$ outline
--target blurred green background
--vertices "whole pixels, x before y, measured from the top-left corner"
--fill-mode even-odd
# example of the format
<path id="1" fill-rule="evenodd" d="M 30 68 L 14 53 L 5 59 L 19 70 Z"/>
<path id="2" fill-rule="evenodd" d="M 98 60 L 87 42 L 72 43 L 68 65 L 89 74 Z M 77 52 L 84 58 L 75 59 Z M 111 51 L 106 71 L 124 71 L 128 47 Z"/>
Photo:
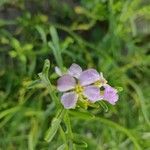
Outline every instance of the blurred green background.
<path id="1" fill-rule="evenodd" d="M 122 87 L 123 91 L 119 93 L 120 97 L 117 105 L 112 106 L 107 103 L 108 109 L 100 107 L 99 109 L 89 108 L 90 113 L 100 117 L 100 120 L 95 119 L 84 120 L 84 118 L 71 116 L 71 123 L 73 132 L 81 136 L 88 145 L 88 148 L 77 147 L 77 150 L 83 149 L 94 150 L 132 150 L 137 149 L 150 150 L 150 102 L 149 104 L 150 92 L 149 81 L 150 75 L 150 4 L 150 0 L 41 0 L 0 0 L 0 150 L 56 150 L 63 142 L 59 132 L 50 144 L 44 141 L 45 132 L 49 128 L 51 120 L 55 116 L 56 110 L 54 105 L 49 95 L 49 90 L 40 84 L 36 84 L 39 78 L 38 73 L 42 71 L 44 60 L 49 59 L 51 63 L 50 72 L 50 80 L 55 86 L 57 77 L 53 69 L 58 63 L 54 57 L 53 51 L 48 44 L 51 39 L 50 26 L 54 26 L 58 32 L 59 40 L 59 47 L 63 59 L 64 67 L 68 67 L 74 62 L 80 65 L 84 68 L 93 67 L 102 72 L 111 85 L 117 87 Z"/>

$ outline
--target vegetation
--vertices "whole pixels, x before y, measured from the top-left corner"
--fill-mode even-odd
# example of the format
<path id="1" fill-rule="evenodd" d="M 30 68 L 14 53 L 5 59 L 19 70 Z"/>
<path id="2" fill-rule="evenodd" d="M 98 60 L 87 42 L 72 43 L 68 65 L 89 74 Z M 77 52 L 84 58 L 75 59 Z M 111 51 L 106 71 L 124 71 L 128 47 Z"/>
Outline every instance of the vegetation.
<path id="1" fill-rule="evenodd" d="M 70 149 L 107 150 L 131 150 L 135 149 L 140 150 L 149 150 L 150 146 L 150 130 L 150 106 L 149 102 L 150 92 L 149 81 L 150 73 L 149 69 L 150 59 L 149 53 L 150 49 L 150 45 L 149 41 L 150 35 L 150 2 L 147 0 L 83 0 L 78 1 L 72 0 L 32 0 L 28 1 L 24 0 L 0 0 L 0 150 L 57 150 Z M 114 106 L 104 101 L 99 108 L 95 108 L 68 110 L 64 110 L 60 104 L 60 96 L 56 88 L 57 75 L 54 70 L 55 65 L 64 69 L 69 67 L 74 62 L 86 69 L 92 67 L 104 73 L 110 84 L 123 91 L 119 93 L 119 102 Z"/>

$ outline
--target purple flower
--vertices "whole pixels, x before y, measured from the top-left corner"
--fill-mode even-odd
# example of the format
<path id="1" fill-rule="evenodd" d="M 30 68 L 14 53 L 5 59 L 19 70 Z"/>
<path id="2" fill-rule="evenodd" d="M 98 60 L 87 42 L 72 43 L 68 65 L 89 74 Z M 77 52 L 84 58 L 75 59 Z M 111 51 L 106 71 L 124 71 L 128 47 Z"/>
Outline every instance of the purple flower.
<path id="1" fill-rule="evenodd" d="M 118 100 L 118 96 L 119 97 L 117 93 L 117 90 L 109 85 L 107 83 L 104 87 L 104 90 L 103 99 L 109 102 L 110 104 L 115 105 L 115 104 Z"/>
<path id="2" fill-rule="evenodd" d="M 95 86 L 96 85 L 99 87 L 104 87 L 104 89 L 103 94 L 101 94 L 104 100 L 105 100 L 110 103 L 110 104 L 115 105 L 115 104 L 118 100 L 119 97 L 117 93 L 118 91 L 114 88 L 107 84 L 107 80 L 104 78 L 102 73 L 100 73 L 100 75 L 99 80 L 95 82 Z"/>
<path id="3" fill-rule="evenodd" d="M 102 97 L 100 94 L 100 90 L 98 86 L 94 85 L 91 84 L 93 84 L 100 79 L 100 76 L 98 72 L 94 69 L 88 69 L 84 71 L 82 71 L 82 69 L 79 65 L 75 64 L 72 64 L 70 68 L 68 69 L 68 73 L 60 77 L 57 82 L 57 88 L 60 92 L 64 92 L 62 96 L 61 97 L 61 102 L 66 109 L 68 109 L 75 108 L 78 100 L 80 96 L 81 97 L 83 98 L 85 97 L 91 102 L 93 103 L 97 101 L 102 99 Z"/>
<path id="4" fill-rule="evenodd" d="M 82 68 L 78 65 L 74 63 L 73 63 L 68 70 L 68 74 L 78 79 L 82 72 Z"/>
<path id="5" fill-rule="evenodd" d="M 78 100 L 85 100 L 85 99 L 93 103 L 95 102 L 103 99 L 113 105 L 118 101 L 118 97 L 117 90 L 109 85 L 107 84 L 107 80 L 104 78 L 102 73 L 99 74 L 95 69 L 88 69 L 84 71 L 82 71 L 82 69 L 79 65 L 75 64 L 72 64 L 66 73 L 62 73 L 60 69 L 58 67 L 54 67 L 56 72 L 60 77 L 57 82 L 57 88 L 60 92 L 64 92 L 62 96 L 61 97 L 61 102 L 66 109 L 68 109 L 75 108 Z M 102 91 L 100 91 L 101 86 L 102 87 L 105 89 Z"/>

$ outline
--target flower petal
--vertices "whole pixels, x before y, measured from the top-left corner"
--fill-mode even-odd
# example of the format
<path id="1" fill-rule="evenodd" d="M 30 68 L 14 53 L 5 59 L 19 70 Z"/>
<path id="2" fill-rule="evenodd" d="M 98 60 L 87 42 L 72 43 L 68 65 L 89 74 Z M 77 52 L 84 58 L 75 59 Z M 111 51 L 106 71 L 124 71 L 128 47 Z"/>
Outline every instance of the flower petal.
<path id="1" fill-rule="evenodd" d="M 76 82 L 74 78 L 72 76 L 68 75 L 64 75 L 60 77 L 57 81 L 57 89 L 62 92 L 70 90 L 74 88 L 76 84 Z"/>
<path id="2" fill-rule="evenodd" d="M 63 74 L 59 67 L 56 66 L 55 69 L 55 71 L 58 76 L 62 76 Z"/>
<path id="3" fill-rule="evenodd" d="M 64 93 L 61 98 L 61 103 L 63 104 L 64 108 L 68 109 L 75 108 L 77 102 L 78 96 L 75 92 L 67 92 L 69 93 Z"/>
<path id="4" fill-rule="evenodd" d="M 89 85 L 99 80 L 100 76 L 98 72 L 94 69 L 90 69 L 83 71 L 80 76 L 79 79 L 81 85 L 86 86 L 84 85 Z"/>
<path id="5" fill-rule="evenodd" d="M 79 78 L 79 77 L 82 72 L 82 68 L 78 65 L 74 63 L 73 63 L 68 70 L 68 74 L 69 74 L 74 77 Z"/>
<path id="6" fill-rule="evenodd" d="M 86 87 L 85 87 L 83 92 L 84 96 L 86 96 L 91 102 L 95 102 L 102 99 L 103 98 L 100 94 L 100 89 L 98 87 L 94 86 L 88 86 Z"/>
<path id="7" fill-rule="evenodd" d="M 105 90 L 104 91 L 103 99 L 109 102 L 110 104 L 115 105 L 115 104 L 118 100 L 119 96 L 118 97 L 117 90 L 116 89 L 112 87 L 107 84 L 108 85 L 104 86 Z"/>

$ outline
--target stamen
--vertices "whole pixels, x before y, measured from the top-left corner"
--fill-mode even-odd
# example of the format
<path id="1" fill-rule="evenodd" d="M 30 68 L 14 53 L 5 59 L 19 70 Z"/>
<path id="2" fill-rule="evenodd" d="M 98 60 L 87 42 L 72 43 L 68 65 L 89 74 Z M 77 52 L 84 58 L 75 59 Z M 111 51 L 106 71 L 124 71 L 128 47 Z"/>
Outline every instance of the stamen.
<path id="1" fill-rule="evenodd" d="M 108 82 L 104 79 L 101 79 L 97 81 L 93 84 L 96 86 L 100 87 L 107 83 Z"/>
<path id="2" fill-rule="evenodd" d="M 101 85 L 101 84 L 100 80 L 99 80 L 95 82 L 94 85 L 100 87 Z"/>
<path id="3" fill-rule="evenodd" d="M 77 84 L 75 88 L 76 93 L 79 94 L 83 92 L 83 87 L 79 84 Z"/>

